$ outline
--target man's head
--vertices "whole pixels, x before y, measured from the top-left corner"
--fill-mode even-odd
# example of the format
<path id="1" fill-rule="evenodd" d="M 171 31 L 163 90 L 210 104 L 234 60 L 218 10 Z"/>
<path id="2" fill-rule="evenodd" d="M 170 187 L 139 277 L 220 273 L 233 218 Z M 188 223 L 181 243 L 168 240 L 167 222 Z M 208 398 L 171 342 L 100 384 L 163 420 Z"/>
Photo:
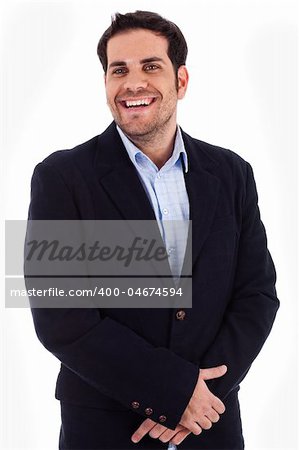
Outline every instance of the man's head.
<path id="1" fill-rule="evenodd" d="M 107 73 L 107 44 L 110 38 L 120 33 L 131 30 L 142 29 L 149 30 L 161 36 L 165 37 L 168 43 L 168 50 L 167 52 L 173 66 L 176 77 L 179 66 L 185 65 L 188 51 L 187 44 L 183 35 L 177 25 L 170 21 L 153 12 L 143 11 L 135 11 L 137 12 L 124 14 L 116 13 L 110 26 L 103 34 L 98 44 L 97 53 L 103 67 L 104 72 Z"/>
<path id="2" fill-rule="evenodd" d="M 134 141 L 151 141 L 165 137 L 173 138 L 176 127 L 177 100 L 184 97 L 188 82 L 188 73 L 184 64 L 186 59 L 187 49 L 184 38 L 176 26 L 154 13 L 138 12 L 122 15 L 118 14 L 99 42 L 98 50 L 105 74 L 105 83 L 107 102 L 115 121 L 124 132 Z"/>

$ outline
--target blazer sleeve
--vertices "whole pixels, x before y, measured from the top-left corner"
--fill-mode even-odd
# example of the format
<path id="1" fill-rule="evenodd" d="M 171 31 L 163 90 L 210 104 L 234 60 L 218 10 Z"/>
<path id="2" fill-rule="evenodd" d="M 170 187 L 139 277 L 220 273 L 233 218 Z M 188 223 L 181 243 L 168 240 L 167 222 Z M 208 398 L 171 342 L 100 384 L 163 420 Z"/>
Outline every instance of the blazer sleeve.
<path id="1" fill-rule="evenodd" d="M 91 386 L 146 418 L 145 408 L 151 408 L 153 412 L 150 417 L 157 422 L 162 422 L 167 427 L 174 430 L 191 397 L 198 379 L 199 370 L 197 365 L 185 360 L 166 348 L 156 348 L 129 328 L 108 317 L 101 318 L 100 310 L 93 308 L 80 309 L 70 308 L 32 308 L 33 319 L 37 335 L 42 344 L 70 370 Z M 32 179 L 28 226 L 32 220 L 79 220 L 79 214 L 73 196 L 62 175 L 55 167 L 44 162 L 36 166 Z"/>
<path id="2" fill-rule="evenodd" d="M 252 363 L 260 351 L 272 327 L 279 304 L 275 289 L 276 275 L 275 268 L 270 254 L 267 248 L 267 239 L 265 229 L 260 217 L 256 187 L 252 167 L 246 162 L 246 191 L 242 209 L 242 220 L 236 268 L 231 297 L 221 326 L 213 343 L 201 359 L 200 364 L 201 368 L 217 366 L 226 363 L 228 370 L 224 377 L 207 382 L 210 388 L 214 394 L 223 399 L 234 389 L 238 386 L 248 371 Z"/>

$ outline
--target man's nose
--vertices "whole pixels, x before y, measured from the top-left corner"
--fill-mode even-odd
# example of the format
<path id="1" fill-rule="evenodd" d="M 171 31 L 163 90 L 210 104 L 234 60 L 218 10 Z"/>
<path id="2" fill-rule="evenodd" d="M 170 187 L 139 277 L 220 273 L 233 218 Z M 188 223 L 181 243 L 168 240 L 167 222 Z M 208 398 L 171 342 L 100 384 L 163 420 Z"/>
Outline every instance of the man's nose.
<path id="1" fill-rule="evenodd" d="M 146 74 L 138 72 L 130 72 L 130 73 L 126 75 L 126 78 L 123 86 L 125 90 L 133 92 L 137 92 L 141 90 L 146 89 L 148 85 L 148 80 L 147 82 Z"/>

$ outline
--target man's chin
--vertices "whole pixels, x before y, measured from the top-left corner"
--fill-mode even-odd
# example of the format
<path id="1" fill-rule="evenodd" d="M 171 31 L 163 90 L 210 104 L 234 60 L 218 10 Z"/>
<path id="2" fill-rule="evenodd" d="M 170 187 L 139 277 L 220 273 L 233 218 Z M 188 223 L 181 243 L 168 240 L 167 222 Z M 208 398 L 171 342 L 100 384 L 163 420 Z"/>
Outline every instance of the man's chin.
<path id="1" fill-rule="evenodd" d="M 117 124 L 125 134 L 130 137 L 140 138 L 144 138 L 152 135 L 155 129 L 152 124 L 149 126 L 144 125 L 144 126 L 129 125 L 121 123 Z"/>

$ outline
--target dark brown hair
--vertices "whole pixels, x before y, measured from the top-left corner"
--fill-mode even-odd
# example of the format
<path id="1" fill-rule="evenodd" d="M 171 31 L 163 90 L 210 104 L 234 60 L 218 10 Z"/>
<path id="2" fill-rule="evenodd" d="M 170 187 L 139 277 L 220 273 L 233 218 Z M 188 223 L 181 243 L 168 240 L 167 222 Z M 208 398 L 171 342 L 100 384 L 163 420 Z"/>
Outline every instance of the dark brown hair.
<path id="1" fill-rule="evenodd" d="M 152 31 L 166 38 L 168 42 L 168 55 L 173 65 L 176 76 L 177 74 L 177 70 L 181 65 L 185 65 L 188 51 L 187 44 L 183 35 L 177 25 L 170 21 L 155 13 L 146 11 L 135 11 L 137 12 L 124 14 L 116 13 L 112 20 L 110 27 L 103 34 L 98 44 L 97 52 L 105 73 L 107 70 L 107 44 L 110 38 L 125 31 L 135 29 L 144 29 Z"/>

